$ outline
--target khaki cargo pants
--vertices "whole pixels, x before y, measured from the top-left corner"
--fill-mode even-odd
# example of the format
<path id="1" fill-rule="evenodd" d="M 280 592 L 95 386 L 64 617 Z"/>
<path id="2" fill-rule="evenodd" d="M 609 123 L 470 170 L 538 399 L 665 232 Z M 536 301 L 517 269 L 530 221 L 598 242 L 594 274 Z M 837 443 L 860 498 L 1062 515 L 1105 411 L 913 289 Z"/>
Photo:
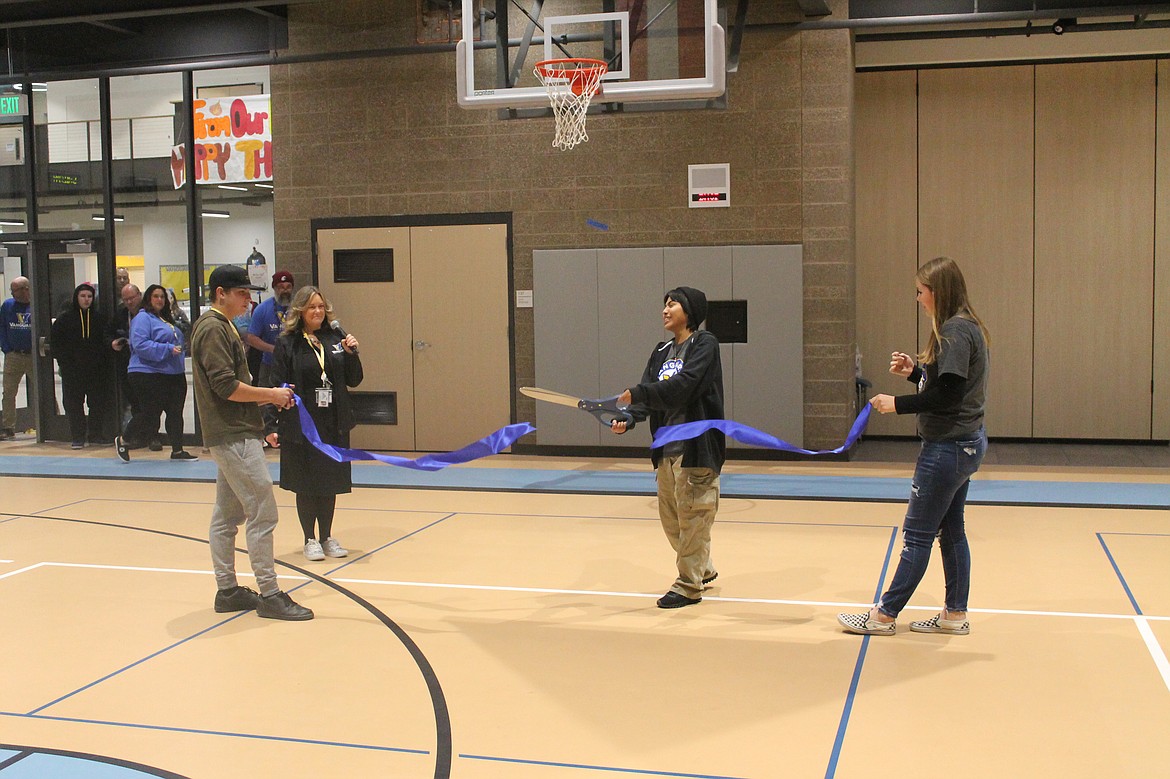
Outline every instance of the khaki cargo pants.
<path id="1" fill-rule="evenodd" d="M 711 468 L 685 468 L 681 466 L 682 457 L 663 457 L 657 469 L 657 491 L 660 517 L 663 529 L 676 555 L 678 578 L 670 590 L 689 598 L 700 598 L 703 590 L 702 580 L 716 574 L 710 552 L 711 529 L 718 509 L 719 495 L 719 474 Z"/>

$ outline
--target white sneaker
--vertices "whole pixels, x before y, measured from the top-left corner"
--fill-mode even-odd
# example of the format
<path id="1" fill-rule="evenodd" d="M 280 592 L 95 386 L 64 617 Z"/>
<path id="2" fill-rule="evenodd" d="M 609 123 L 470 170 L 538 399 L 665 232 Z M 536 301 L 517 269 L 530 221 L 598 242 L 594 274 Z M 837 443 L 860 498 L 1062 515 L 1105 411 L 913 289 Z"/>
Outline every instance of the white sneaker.
<path id="1" fill-rule="evenodd" d="M 324 543 L 323 547 L 323 551 L 326 556 L 333 558 L 345 558 L 348 554 L 348 550 L 342 547 L 338 541 L 329 536 Z"/>
<path id="2" fill-rule="evenodd" d="M 321 543 L 315 539 L 309 539 L 304 546 L 304 555 L 308 561 L 321 561 L 325 559 L 325 555 L 323 551 Z"/>

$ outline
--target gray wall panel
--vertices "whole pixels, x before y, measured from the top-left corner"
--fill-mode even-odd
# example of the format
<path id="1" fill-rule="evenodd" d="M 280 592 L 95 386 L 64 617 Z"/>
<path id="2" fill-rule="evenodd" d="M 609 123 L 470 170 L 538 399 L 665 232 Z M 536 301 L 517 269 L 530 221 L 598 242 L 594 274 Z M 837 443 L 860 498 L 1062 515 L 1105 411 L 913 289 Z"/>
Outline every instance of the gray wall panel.
<path id="1" fill-rule="evenodd" d="M 533 275 L 535 374 L 537 387 L 598 398 L 600 392 L 597 367 L 599 361 L 597 292 L 598 286 L 597 251 L 590 250 L 534 250 L 533 255 Z M 543 445 L 597 446 L 601 444 L 601 426 L 590 416 L 579 410 L 538 401 L 536 407 L 537 442 Z"/>
<path id="2" fill-rule="evenodd" d="M 710 300 L 748 300 L 748 343 L 721 345 L 726 416 L 798 444 L 803 445 L 803 286 L 802 249 L 800 245 L 666 247 L 584 250 L 538 250 L 534 252 L 535 373 L 537 386 L 581 396 L 600 397 L 611 395 L 639 381 L 650 351 L 669 336 L 660 323 L 664 291 L 679 285 L 701 288 Z M 582 412 L 545 403 L 536 403 L 537 443 L 548 445 L 649 447 L 649 427 L 643 424 L 626 436 L 614 436 Z"/>
<path id="3" fill-rule="evenodd" d="M 608 396 L 639 382 L 649 355 L 655 344 L 666 339 L 661 317 L 663 290 L 663 250 L 659 247 L 649 248 L 602 249 L 597 250 L 598 280 L 598 328 L 600 347 L 599 375 L 601 396 Z M 632 432 L 619 436 L 603 432 L 602 443 L 606 445 L 648 447 L 651 440 L 648 423 L 636 427 Z"/>
<path id="4" fill-rule="evenodd" d="M 803 289 L 802 248 L 799 244 L 773 246 L 734 246 L 734 299 L 748 299 L 748 343 L 733 345 L 736 353 L 734 368 L 735 386 L 742 389 L 736 395 L 735 420 L 770 433 L 793 444 L 803 445 Z"/>

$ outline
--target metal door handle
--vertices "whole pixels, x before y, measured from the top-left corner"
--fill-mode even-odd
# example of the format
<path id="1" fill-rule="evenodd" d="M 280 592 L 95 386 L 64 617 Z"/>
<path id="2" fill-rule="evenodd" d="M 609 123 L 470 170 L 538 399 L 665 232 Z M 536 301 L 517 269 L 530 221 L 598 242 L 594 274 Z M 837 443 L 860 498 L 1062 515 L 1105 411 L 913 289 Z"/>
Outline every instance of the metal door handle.
<path id="1" fill-rule="evenodd" d="M 41 335 L 38 339 L 38 348 L 39 356 L 43 358 L 49 356 L 50 346 L 46 337 Z"/>
<path id="2" fill-rule="evenodd" d="M 430 345 L 429 343 L 422 340 L 416 340 L 414 343 L 414 348 L 420 351 L 429 347 Z"/>

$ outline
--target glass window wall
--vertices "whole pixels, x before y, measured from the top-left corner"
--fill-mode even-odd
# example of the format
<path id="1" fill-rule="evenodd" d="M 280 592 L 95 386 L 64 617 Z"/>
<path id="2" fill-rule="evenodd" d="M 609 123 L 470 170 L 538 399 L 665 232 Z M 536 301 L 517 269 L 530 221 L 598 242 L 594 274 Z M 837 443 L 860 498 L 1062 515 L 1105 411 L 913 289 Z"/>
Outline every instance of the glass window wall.
<path id="1" fill-rule="evenodd" d="M 91 231 L 101 227 L 100 219 L 104 205 L 100 105 L 97 79 L 47 83 L 45 91 L 33 92 L 33 106 L 38 194 L 36 205 L 39 231 Z"/>

